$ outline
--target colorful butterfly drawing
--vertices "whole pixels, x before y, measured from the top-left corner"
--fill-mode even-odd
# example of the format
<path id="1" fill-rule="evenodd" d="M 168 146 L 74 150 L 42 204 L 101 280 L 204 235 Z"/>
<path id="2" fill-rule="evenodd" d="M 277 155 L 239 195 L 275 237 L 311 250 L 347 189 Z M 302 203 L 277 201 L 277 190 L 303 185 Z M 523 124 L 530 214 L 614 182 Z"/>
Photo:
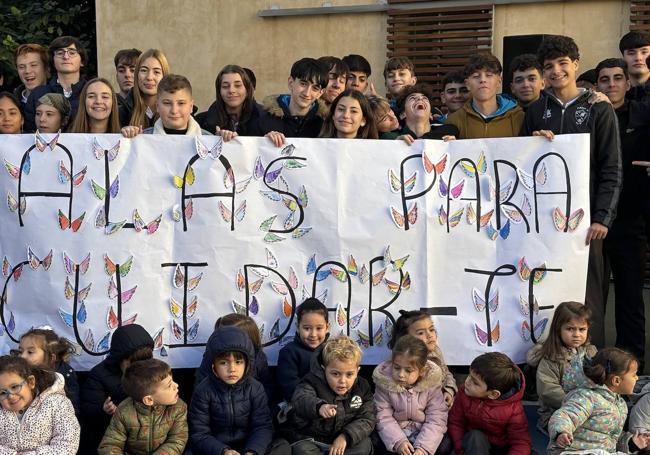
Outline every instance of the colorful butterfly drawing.
<path id="1" fill-rule="evenodd" d="M 136 291 L 138 286 L 137 285 L 130 289 L 126 291 L 119 293 L 119 292 L 114 280 L 112 276 L 109 281 L 108 292 L 108 297 L 111 299 L 116 299 L 119 294 L 121 303 L 125 304 L 132 298 Z"/>
<path id="2" fill-rule="evenodd" d="M 172 333 L 177 340 L 180 341 L 183 339 L 183 331 L 179 325 L 177 324 L 175 320 L 172 320 Z"/>
<path id="3" fill-rule="evenodd" d="M 484 175 L 487 169 L 487 164 L 484 152 L 481 150 L 477 164 L 475 165 L 470 161 L 466 159 L 460 160 L 460 165 L 463 172 L 469 177 L 474 177 L 477 172 Z"/>
<path id="4" fill-rule="evenodd" d="M 519 224 L 523 221 L 523 217 L 522 214 L 518 209 L 502 205 L 501 208 L 502 211 L 507 218 L 514 223 Z"/>
<path id="5" fill-rule="evenodd" d="M 109 330 L 113 330 L 119 326 L 119 321 L 117 316 L 114 310 L 112 305 L 111 305 L 107 314 L 106 322 L 109 329 Z"/>
<path id="6" fill-rule="evenodd" d="M 370 346 L 370 337 L 362 331 L 361 330 L 357 330 L 358 340 L 357 338 L 357 343 L 364 347 L 365 348 L 369 348 Z"/>
<path id="7" fill-rule="evenodd" d="M 106 192 L 105 188 L 101 186 L 91 179 L 91 185 L 93 192 L 95 196 L 98 200 L 104 200 L 106 197 Z M 119 179 L 119 175 L 116 175 L 115 179 L 114 179 L 109 188 L 108 192 L 111 198 L 116 198 L 119 193 L 120 185 Z"/>
<path id="8" fill-rule="evenodd" d="M 258 300 L 256 296 L 253 296 L 249 305 L 249 310 L 251 314 L 256 315 L 258 314 L 259 310 L 259 304 Z"/>
<path id="9" fill-rule="evenodd" d="M 286 297 L 285 297 L 283 301 L 283 314 L 286 318 L 290 317 L 293 311 L 293 307 L 292 306 L 289 302 Z"/>
<path id="10" fill-rule="evenodd" d="M 431 161 L 425 151 L 422 151 L 422 157 L 423 167 L 428 175 L 435 169 L 437 174 L 439 175 L 443 173 L 448 161 L 449 156 L 448 154 L 444 154 L 435 165 Z"/>
<path id="11" fill-rule="evenodd" d="M 264 175 L 264 166 L 262 165 L 261 156 L 258 156 L 255 161 L 254 166 L 253 179 L 257 180 L 261 179 Z"/>
<path id="12" fill-rule="evenodd" d="M 382 270 L 372 275 L 372 285 L 375 286 L 379 285 L 383 279 L 387 269 L 385 266 Z"/>
<path id="13" fill-rule="evenodd" d="M 110 276 L 114 275 L 118 270 L 116 264 L 111 260 L 107 254 L 104 254 L 104 262 L 106 274 Z M 121 277 L 125 277 L 130 271 L 133 264 L 133 256 L 130 256 L 125 262 L 119 265 L 119 273 Z"/>
<path id="14" fill-rule="evenodd" d="M 240 304 L 234 300 L 232 300 L 232 306 L 234 313 L 244 315 L 246 315 L 246 307 Z"/>
<path id="15" fill-rule="evenodd" d="M 9 272 L 11 268 L 11 266 L 7 257 L 5 255 L 3 261 L 2 272 L 4 277 L 8 277 L 9 276 Z"/>
<path id="16" fill-rule="evenodd" d="M 486 303 L 481 293 L 477 288 L 473 288 L 472 293 L 472 297 L 473 301 L 476 311 L 480 312 L 485 311 Z M 489 298 L 488 305 L 489 311 L 494 312 L 498 309 L 499 303 L 499 293 L 497 288 L 495 293 Z"/>
<path id="17" fill-rule="evenodd" d="M 528 321 L 523 321 L 521 328 L 521 334 L 524 341 L 530 341 L 533 334 L 536 340 L 539 340 L 542 336 L 548 322 L 548 318 L 544 318 L 536 323 L 533 330 L 531 335 L 531 330 L 530 325 Z"/>
<path id="18" fill-rule="evenodd" d="M 316 270 L 317 266 L 316 265 L 315 254 L 313 254 L 310 258 L 307 265 L 306 272 L 308 275 L 313 274 Z"/>
<path id="19" fill-rule="evenodd" d="M 507 201 L 510 195 L 513 188 L 514 181 L 510 180 L 504 184 L 500 184 L 498 197 L 498 201 L 502 202 Z M 496 201 L 497 196 L 496 191 L 495 185 L 491 177 L 488 175 L 489 195 L 488 200 L 492 201 Z"/>
<path id="20" fill-rule="evenodd" d="M 487 346 L 490 339 L 491 339 L 492 343 L 497 343 L 500 337 L 500 328 L 498 320 L 495 327 L 489 334 L 478 326 L 477 324 L 474 324 L 474 332 L 477 340 L 479 344 L 483 346 Z"/>
<path id="21" fill-rule="evenodd" d="M 106 156 L 107 156 L 109 162 L 114 161 L 118 155 L 120 148 L 120 140 L 114 146 L 109 149 L 105 149 L 98 143 L 96 136 L 93 140 L 93 152 L 96 159 L 99 160 Z"/>
<path id="22" fill-rule="evenodd" d="M 21 215 L 25 213 L 26 209 L 26 198 L 22 196 L 20 203 L 20 209 L 18 202 L 11 192 L 8 192 L 7 202 L 8 208 L 11 212 L 15 212 L 18 208 Z"/>
<path id="23" fill-rule="evenodd" d="M 287 238 L 278 235 L 274 233 L 269 232 L 264 236 L 263 241 L 267 243 L 274 243 L 282 241 L 286 239 Z"/>
<path id="24" fill-rule="evenodd" d="M 195 136 L 195 142 L 196 150 L 198 155 L 201 159 L 205 159 L 209 156 L 214 160 L 218 159 L 222 152 L 223 142 L 221 137 L 218 138 L 216 144 L 211 148 L 209 148 L 200 141 L 199 136 Z"/>
<path id="25" fill-rule="evenodd" d="M 232 213 L 230 209 L 228 209 L 222 201 L 219 201 L 219 210 L 221 215 L 225 222 L 230 223 L 232 219 Z M 244 200 L 235 212 L 234 216 L 237 221 L 240 222 L 243 220 L 246 214 L 246 200 Z"/>
<path id="26" fill-rule="evenodd" d="M 390 245 L 389 245 L 385 248 L 384 252 L 383 257 L 384 266 L 385 264 L 386 266 L 393 262 L 392 259 L 392 257 L 390 251 Z"/>
<path id="27" fill-rule="evenodd" d="M 95 348 L 94 336 L 92 330 L 88 328 L 86 335 L 86 336 L 83 341 L 83 344 L 86 349 L 91 352 L 94 352 Z"/>
<path id="28" fill-rule="evenodd" d="M 42 263 L 44 270 L 48 271 L 52 263 L 53 253 L 52 248 L 49 252 L 42 260 L 37 257 L 31 248 L 31 246 L 28 246 L 28 251 L 27 258 L 29 262 L 30 267 L 35 271 Z M 8 268 L 8 260 L 6 263 Z M 3 267 L 3 273 L 4 271 L 4 265 Z M 5 259 L 6 262 L 6 256 Z"/>
<path id="29" fill-rule="evenodd" d="M 352 276 L 357 276 L 358 272 L 358 267 L 355 259 L 351 254 L 349 257 L 347 270 L 348 268 L 348 273 Z"/>
<path id="30" fill-rule="evenodd" d="M 22 170 L 23 174 L 28 175 L 30 174 L 31 168 L 31 156 L 29 152 L 25 153 L 25 158 L 22 165 Z"/>
<path id="31" fill-rule="evenodd" d="M 61 183 L 65 183 L 70 181 L 72 178 L 73 185 L 76 187 L 80 185 L 84 179 L 87 172 L 87 165 L 80 171 L 72 177 L 70 172 L 67 168 L 61 159 L 59 162 L 59 171 L 58 178 Z"/>
<path id="32" fill-rule="evenodd" d="M 519 181 L 527 190 L 532 191 L 534 188 L 534 180 L 532 175 L 526 172 L 522 169 L 521 168 L 517 168 L 517 173 Z"/>
<path id="33" fill-rule="evenodd" d="M 41 134 L 38 130 L 35 134 L 35 143 L 36 149 L 40 152 L 44 152 L 48 147 L 52 152 L 57 145 L 60 135 L 60 131 L 56 134 L 52 140 L 48 142 Z"/>
<path id="34" fill-rule="evenodd" d="M 521 205 L 521 209 L 524 214 L 524 215 L 529 216 L 532 214 L 532 207 L 529 199 L 527 195 L 523 194 Z"/>
<path id="35" fill-rule="evenodd" d="M 526 260 L 525 256 L 519 260 L 517 268 L 518 272 L 518 275 L 522 281 L 528 281 L 529 278 L 531 273 L 531 270 Z"/>
<path id="36" fill-rule="evenodd" d="M 449 216 L 449 224 L 452 228 L 457 226 L 460 222 L 462 218 L 465 209 L 466 208 L 462 207 L 461 208 L 454 212 Z"/>
<path id="37" fill-rule="evenodd" d="M 510 220 L 507 220 L 500 230 L 495 229 L 491 223 L 487 224 L 485 228 L 485 231 L 489 238 L 494 241 L 500 236 L 504 240 L 508 238 L 511 230 Z"/>
<path id="38" fill-rule="evenodd" d="M 390 206 L 391 213 L 391 217 L 393 221 L 398 228 L 404 228 L 405 224 L 405 220 L 404 216 L 400 213 L 392 206 Z M 418 214 L 417 203 L 416 201 L 409 210 L 407 215 L 408 221 L 410 225 L 414 225 L 416 223 Z"/>
<path id="39" fill-rule="evenodd" d="M 252 180 L 252 175 L 251 177 L 245 178 L 235 183 L 234 184 L 236 189 L 234 193 L 239 194 L 245 191 Z M 233 184 L 234 180 L 234 176 L 232 172 L 232 168 L 229 168 L 224 175 L 224 184 L 225 188 L 229 189 Z"/>
<path id="40" fill-rule="evenodd" d="M 392 261 L 393 267 L 393 271 L 401 270 L 409 258 L 411 256 L 409 255 L 406 256 L 401 258 L 394 261 Z"/>
<path id="41" fill-rule="evenodd" d="M 359 279 L 362 284 L 365 284 L 369 279 L 369 274 L 368 269 L 367 269 L 365 264 L 363 264 L 360 272 L 359 273 Z"/>
<path id="42" fill-rule="evenodd" d="M 185 172 L 184 178 L 177 175 L 173 175 L 173 180 L 174 186 L 178 188 L 182 188 L 186 184 L 193 185 L 195 181 L 195 174 L 192 166 L 188 166 Z"/>
<path id="43" fill-rule="evenodd" d="M 400 284 L 392 281 L 384 277 L 384 281 L 390 293 L 394 295 L 400 290 Z"/>
<path id="44" fill-rule="evenodd" d="M 267 184 L 271 184 L 275 182 L 277 180 L 281 173 L 284 168 L 284 166 L 282 166 L 272 171 L 267 172 L 265 175 L 265 181 Z"/>
<path id="45" fill-rule="evenodd" d="M 383 338 L 383 330 L 381 325 L 375 332 L 374 336 L 373 337 L 374 345 L 380 346 L 381 344 L 382 346 Z"/>
<path id="46" fill-rule="evenodd" d="M 149 234 L 155 233 L 158 229 L 162 220 L 162 213 L 158 217 L 146 224 L 144 222 L 137 209 L 134 209 L 133 214 L 133 218 L 134 230 L 139 233 L 144 230 Z"/>
<path id="47" fill-rule="evenodd" d="M 69 218 L 63 214 L 63 213 L 59 208 L 58 215 L 58 220 L 61 230 L 65 230 L 71 228 L 73 232 L 77 232 L 81 226 L 85 216 L 85 212 L 82 213 L 80 217 L 76 219 L 71 222 Z"/>
<path id="48" fill-rule="evenodd" d="M 282 166 L 287 169 L 298 169 L 306 167 L 306 164 L 298 160 L 294 159 L 287 159 L 283 161 L 283 165 Z"/>
<path id="49" fill-rule="evenodd" d="M 100 352 L 105 353 L 109 350 L 111 332 L 107 332 L 102 338 L 99 343 L 98 342 L 97 348 Z"/>
<path id="50" fill-rule="evenodd" d="M 68 275 L 71 275 L 78 270 L 83 276 L 88 271 L 90 263 L 91 255 L 89 252 L 86 257 L 80 264 L 75 264 L 70 258 L 64 250 L 63 255 L 64 269 Z"/>
<path id="51" fill-rule="evenodd" d="M 543 162 L 541 167 L 535 176 L 535 181 L 536 181 L 538 185 L 542 185 L 542 186 L 546 184 L 548 178 L 548 174 L 546 166 L 545 162 L 544 164 Z"/>
<path id="52" fill-rule="evenodd" d="M 520 308 L 521 311 L 524 316 L 529 316 L 530 314 L 530 307 L 529 303 L 524 297 L 520 296 L 519 298 Z M 539 304 L 537 298 L 538 297 L 534 297 L 533 310 L 533 314 L 536 314 L 535 315 L 539 313 Z"/>
<path id="53" fill-rule="evenodd" d="M 5 159 L 4 160 L 5 167 L 10 176 L 16 179 L 20 178 L 19 177 L 20 171 L 19 167 L 16 166 L 10 163 Z"/>
<path id="54" fill-rule="evenodd" d="M 555 207 L 553 211 L 553 218 L 554 224 L 557 230 L 561 232 L 565 231 L 568 223 L 568 229 L 570 233 L 576 230 L 580 224 L 584 216 L 584 210 L 581 208 L 572 213 L 570 217 L 567 217 L 559 207 Z"/>
<path id="55" fill-rule="evenodd" d="M 269 337 L 272 339 L 278 338 L 280 333 L 280 321 L 278 317 L 272 326 L 269 333 Z"/>

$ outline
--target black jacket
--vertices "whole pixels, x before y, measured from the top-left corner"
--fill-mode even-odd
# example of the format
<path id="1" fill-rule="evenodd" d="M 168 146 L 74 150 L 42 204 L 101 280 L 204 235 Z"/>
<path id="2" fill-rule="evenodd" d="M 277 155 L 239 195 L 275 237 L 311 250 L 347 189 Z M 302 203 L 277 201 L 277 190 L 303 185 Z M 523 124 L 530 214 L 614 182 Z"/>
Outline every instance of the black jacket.
<path id="1" fill-rule="evenodd" d="M 311 369 L 311 362 L 314 354 L 320 347 L 313 349 L 304 343 L 300 338 L 299 334 L 296 333 L 293 340 L 285 346 L 279 351 L 277 366 L 277 377 L 278 383 L 283 399 L 290 402 L 297 385 L 300 381 Z"/>
<path id="2" fill-rule="evenodd" d="M 551 91 L 546 90 L 545 95 L 527 109 L 521 135 L 530 136 L 535 130 L 550 130 L 557 134 L 590 133 L 590 191 L 591 221 L 610 227 L 616 215 L 616 207 L 619 197 L 622 178 L 621 149 L 617 118 L 611 104 L 605 102 L 589 104 L 588 100 L 593 92 L 586 90 L 573 102 L 565 106 L 555 96 Z"/>
<path id="3" fill-rule="evenodd" d="M 252 452 L 258 455 L 264 455 L 272 439 L 272 420 L 263 386 L 250 375 L 250 363 L 254 356 L 253 346 L 247 334 L 237 327 L 228 326 L 217 329 L 208 341 L 206 349 L 212 360 L 221 352 L 242 352 L 247 357 L 247 368 L 243 378 L 233 385 L 226 384 L 213 372 L 203 379 L 193 393 L 188 415 L 191 447 L 194 455 L 221 455 L 228 447 L 241 453 Z"/>
<path id="4" fill-rule="evenodd" d="M 91 369 L 83 385 L 81 405 L 82 445 L 80 452 L 86 454 L 95 453 L 103 435 L 112 417 L 103 411 L 103 404 L 109 396 L 116 407 L 127 397 L 121 385 L 122 372 L 119 363 L 141 347 L 153 347 L 154 343 L 152 337 L 143 327 L 137 324 L 131 324 L 117 328 L 112 336 L 109 354 L 104 360 Z"/>
<path id="5" fill-rule="evenodd" d="M 78 380 L 75 372 L 67 362 L 61 361 L 57 362 L 55 370 L 63 376 L 65 381 L 65 393 L 72 403 L 77 419 L 80 415 L 80 389 Z"/>
<path id="6" fill-rule="evenodd" d="M 265 98 L 263 102 L 263 112 L 256 121 L 250 123 L 249 136 L 263 136 L 272 131 L 282 132 L 287 137 L 299 137 L 314 138 L 318 137 L 324 121 L 328 113 L 329 109 L 323 101 L 319 99 L 313 104 L 308 113 L 304 117 L 292 116 L 288 108 L 290 97 L 289 95 L 272 95 Z"/>
<path id="7" fill-rule="evenodd" d="M 32 90 L 25 106 L 23 131 L 27 133 L 36 131 L 35 117 L 38 99 L 44 95 L 50 93 L 64 94 L 63 87 L 57 82 L 57 78 L 55 77 L 50 80 L 48 84 L 37 87 Z M 70 123 L 72 123 L 76 115 L 78 108 L 80 95 L 82 90 L 86 83 L 86 79 L 81 75 L 79 82 L 72 85 L 72 95 L 68 100 L 71 106 L 70 117 Z"/>
<path id="8" fill-rule="evenodd" d="M 436 124 L 431 124 L 431 130 L 423 135 L 419 137 L 405 124 L 401 127 L 399 135 L 404 135 L 408 134 L 415 139 L 430 139 L 441 140 L 445 136 L 451 135 L 452 136 L 459 137 L 459 132 L 458 128 L 454 125 L 440 124 L 434 123 Z"/>
<path id="9" fill-rule="evenodd" d="M 627 91 L 626 96 L 627 99 L 641 102 L 642 101 L 650 101 L 650 79 L 643 84 L 638 86 L 632 87 Z"/>
<path id="10" fill-rule="evenodd" d="M 250 132 L 251 127 L 264 112 L 263 106 L 256 102 L 249 118 L 239 122 L 235 125 L 224 125 L 219 128 L 234 131 L 240 136 L 251 136 Z M 217 106 L 215 101 L 210 106 L 207 111 L 202 112 L 195 115 L 195 119 L 202 128 L 214 134 L 217 126 Z"/>
<path id="11" fill-rule="evenodd" d="M 292 416 L 292 431 L 289 437 L 293 442 L 310 438 L 323 443 L 330 444 L 341 434 L 345 436 L 349 447 L 353 446 L 370 436 L 375 427 L 376 421 L 374 398 L 370 385 L 364 378 L 358 376 L 350 391 L 342 396 L 337 395 L 329 386 L 325 377 L 324 369 L 321 365 L 322 359 L 320 353 L 312 358 L 311 371 L 301 380 L 294 393 L 292 400 L 292 405 L 294 412 Z M 336 416 L 326 419 L 320 416 L 319 409 L 324 404 L 337 404 Z"/>

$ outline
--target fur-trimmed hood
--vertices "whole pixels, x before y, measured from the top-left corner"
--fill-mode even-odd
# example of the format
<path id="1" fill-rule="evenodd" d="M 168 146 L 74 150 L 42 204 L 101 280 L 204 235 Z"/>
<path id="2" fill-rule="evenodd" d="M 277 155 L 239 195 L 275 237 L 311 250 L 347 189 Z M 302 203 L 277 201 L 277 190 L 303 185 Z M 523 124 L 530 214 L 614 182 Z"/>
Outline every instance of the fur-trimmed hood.
<path id="1" fill-rule="evenodd" d="M 285 94 L 283 95 L 270 95 L 264 98 L 262 105 L 263 105 L 263 109 L 271 115 L 280 118 L 291 115 L 288 110 L 288 107 L 291 95 Z M 324 120 L 327 116 L 329 112 L 329 108 L 322 99 L 317 99 L 310 109 L 308 116 L 313 115 L 320 117 Z"/>
<path id="2" fill-rule="evenodd" d="M 382 363 L 376 367 L 373 373 L 373 380 L 376 386 L 381 388 L 389 392 L 401 393 L 407 390 L 405 387 L 397 383 L 392 377 L 392 363 L 390 360 Z M 411 389 L 416 392 L 424 392 L 432 387 L 441 385 L 443 377 L 441 368 L 432 361 L 428 361 L 421 377 Z"/>

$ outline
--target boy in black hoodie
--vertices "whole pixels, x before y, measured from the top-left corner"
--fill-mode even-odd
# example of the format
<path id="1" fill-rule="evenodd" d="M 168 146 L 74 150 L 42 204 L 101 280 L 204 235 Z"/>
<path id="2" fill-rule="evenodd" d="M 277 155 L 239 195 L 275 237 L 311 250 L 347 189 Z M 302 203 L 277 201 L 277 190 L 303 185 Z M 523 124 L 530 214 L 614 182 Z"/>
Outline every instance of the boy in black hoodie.
<path id="1" fill-rule="evenodd" d="M 294 411 L 291 438 L 293 442 L 293 455 L 321 455 L 323 451 L 329 451 L 329 455 L 367 455 L 373 452 L 370 437 L 376 423 L 374 399 L 370 386 L 365 379 L 358 376 L 362 354 L 358 345 L 347 336 L 339 336 L 328 340 L 320 353 L 313 358 L 311 371 L 304 377 L 294 392 L 292 403 Z"/>
<path id="2" fill-rule="evenodd" d="M 537 52 L 538 58 L 543 68 L 544 77 L 550 86 L 545 91 L 545 95 L 527 108 L 521 136 L 543 136 L 552 141 L 555 134 L 590 133 L 590 190 L 591 222 L 585 243 L 589 246 L 589 259 L 585 303 L 592 311 L 590 331 L 592 342 L 599 347 L 604 346 L 604 299 L 603 286 L 604 280 L 603 241 L 615 217 L 621 185 L 621 151 L 617 120 L 611 104 L 607 103 L 589 104 L 590 90 L 579 89 L 576 84 L 579 55 L 578 47 L 572 38 L 564 36 L 550 36 L 545 38 Z"/>

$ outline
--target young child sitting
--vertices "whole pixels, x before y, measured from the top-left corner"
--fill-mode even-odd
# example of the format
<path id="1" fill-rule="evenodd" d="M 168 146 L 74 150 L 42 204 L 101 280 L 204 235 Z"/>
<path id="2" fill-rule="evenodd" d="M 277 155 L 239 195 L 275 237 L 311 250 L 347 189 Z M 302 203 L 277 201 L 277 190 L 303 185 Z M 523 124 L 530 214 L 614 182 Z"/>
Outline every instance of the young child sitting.
<path id="1" fill-rule="evenodd" d="M 178 384 L 173 381 L 171 369 L 165 362 L 155 359 L 134 362 L 126 369 L 122 382 L 122 386 L 129 397 L 120 404 L 114 414 L 98 449 L 99 455 L 121 454 L 140 455 L 160 454 L 171 455 L 181 455 L 188 440 L 187 413 L 187 406 L 178 396 Z"/>
<path id="2" fill-rule="evenodd" d="M 24 358 L 13 356 L 1 356 L 0 364 L 0 454 L 42 454 L 75 455 L 79 444 L 80 430 L 71 402 L 65 397 L 63 377 L 59 374 L 31 367 Z"/>
<path id="3" fill-rule="evenodd" d="M 530 455 L 532 446 L 522 402 L 525 385 L 524 377 L 520 370 L 504 353 L 490 352 L 479 356 L 472 361 L 469 374 L 464 384 L 459 391 L 448 418 L 448 429 L 454 444 L 457 455 L 501 454 L 516 455 Z"/>
<path id="4" fill-rule="evenodd" d="M 622 432 L 627 415 L 628 409 L 624 399 L 620 395 L 628 395 L 632 393 L 636 382 L 638 364 L 633 355 L 617 348 L 605 348 L 597 353 L 593 359 L 585 363 L 584 372 L 591 382 L 580 388 L 574 390 L 567 395 L 561 407 L 552 415 L 548 425 L 550 441 L 547 453 L 551 455 L 576 451 L 586 451 L 578 453 L 586 453 L 600 449 L 606 453 L 629 453 L 648 447 L 650 435 L 638 433 L 633 435 Z"/>
<path id="5" fill-rule="evenodd" d="M 373 450 L 370 437 L 376 422 L 374 401 L 370 386 L 366 380 L 358 376 L 362 354 L 358 345 L 350 337 L 340 336 L 328 340 L 320 353 L 313 358 L 311 370 L 302 380 L 294 392 L 292 403 L 294 411 L 290 437 L 293 443 L 292 455 L 313 455 L 328 451 L 330 455 L 369 455 Z"/>
<path id="6" fill-rule="evenodd" d="M 452 447 L 449 442 L 445 447 L 440 446 L 447 428 L 447 417 L 448 409 L 444 400 L 441 387 L 442 371 L 435 363 L 427 360 L 428 350 L 423 341 L 410 335 L 405 335 L 399 339 L 393 348 L 391 360 L 383 362 L 374 370 L 373 377 L 375 384 L 375 402 L 377 409 L 377 429 L 383 443 L 387 450 L 402 455 L 431 455 L 451 452 Z"/>
<path id="7" fill-rule="evenodd" d="M 596 347 L 590 344 L 588 335 L 590 311 L 585 305 L 577 302 L 563 302 L 556 308 L 547 339 L 542 343 L 535 345 L 529 352 L 527 358 L 528 364 L 537 368 L 536 377 L 536 389 L 539 396 L 539 406 L 538 411 L 539 417 L 537 427 L 546 434 L 548 422 L 553 412 L 561 406 L 566 393 L 584 384 L 586 379 L 583 372 L 584 359 L 593 357 L 597 351 Z"/>
<path id="8" fill-rule="evenodd" d="M 210 338 L 206 348 L 212 360 L 212 373 L 202 380 L 193 393 L 188 416 L 191 448 L 194 455 L 210 455 L 214 454 L 231 455 L 264 455 L 272 440 L 273 429 L 271 416 L 264 387 L 250 375 L 255 352 L 250 337 L 242 330 L 233 326 L 219 328 Z"/>
<path id="9" fill-rule="evenodd" d="M 398 101 L 398 110 L 403 123 L 398 139 L 402 139 L 410 145 L 417 139 L 431 139 L 454 140 L 459 133 L 458 129 L 453 125 L 445 125 L 434 122 L 433 113 L 433 102 L 434 98 L 432 89 L 428 84 L 420 83 L 404 88 Z"/>

